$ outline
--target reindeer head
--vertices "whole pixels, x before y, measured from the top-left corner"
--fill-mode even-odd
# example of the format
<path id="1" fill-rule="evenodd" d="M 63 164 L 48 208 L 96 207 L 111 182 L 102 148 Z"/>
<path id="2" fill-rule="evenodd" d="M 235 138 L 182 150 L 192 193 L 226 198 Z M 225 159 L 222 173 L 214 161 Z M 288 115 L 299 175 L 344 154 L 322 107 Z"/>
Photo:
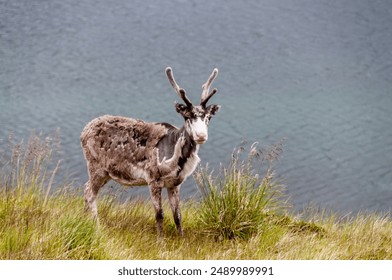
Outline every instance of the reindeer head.
<path id="1" fill-rule="evenodd" d="M 216 77 L 219 69 L 215 68 L 207 81 L 202 87 L 203 90 L 201 96 L 201 100 L 200 105 L 193 105 L 186 95 L 185 89 L 179 87 L 174 78 L 171 67 L 166 67 L 166 74 L 171 84 L 177 93 L 186 104 L 175 103 L 176 111 L 184 117 L 185 121 L 185 128 L 187 132 L 194 141 L 199 144 L 203 144 L 207 141 L 208 137 L 208 127 L 209 121 L 214 114 L 220 110 L 220 105 L 211 105 L 207 106 L 207 103 L 212 96 L 218 91 L 215 87 L 210 93 L 210 87 L 212 83 Z"/>

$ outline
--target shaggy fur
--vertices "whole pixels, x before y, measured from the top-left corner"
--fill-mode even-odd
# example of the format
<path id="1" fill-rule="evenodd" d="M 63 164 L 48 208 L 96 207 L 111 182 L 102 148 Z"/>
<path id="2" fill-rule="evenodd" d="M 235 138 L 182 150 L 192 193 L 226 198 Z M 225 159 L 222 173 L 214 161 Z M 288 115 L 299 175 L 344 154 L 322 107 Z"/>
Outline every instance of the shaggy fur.
<path id="1" fill-rule="evenodd" d="M 123 185 L 132 186 L 148 185 L 153 178 L 167 176 L 170 169 L 174 168 L 177 164 L 175 158 L 168 164 L 163 164 L 168 161 L 162 157 L 158 160 L 159 151 L 156 146 L 167 133 L 167 127 L 158 123 L 147 123 L 141 120 L 106 115 L 95 119 L 86 125 L 81 135 L 81 143 L 88 165 L 89 174 L 105 171 L 107 179 L 111 178 Z M 141 171 L 134 172 L 139 169 L 146 171 L 143 175 Z M 160 153 L 167 158 L 168 153 Z M 174 154 L 174 148 L 169 153 Z M 178 141 L 179 137 L 177 137 L 176 142 Z"/>

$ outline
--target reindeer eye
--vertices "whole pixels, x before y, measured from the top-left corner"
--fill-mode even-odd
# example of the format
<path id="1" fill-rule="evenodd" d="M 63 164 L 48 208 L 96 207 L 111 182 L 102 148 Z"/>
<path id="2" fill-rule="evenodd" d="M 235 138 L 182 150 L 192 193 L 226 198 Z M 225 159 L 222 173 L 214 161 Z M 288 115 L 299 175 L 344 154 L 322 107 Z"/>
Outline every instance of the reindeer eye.
<path id="1" fill-rule="evenodd" d="M 194 118 L 194 114 L 193 113 L 188 111 L 188 112 L 185 113 L 184 116 L 186 119 L 190 119 Z"/>

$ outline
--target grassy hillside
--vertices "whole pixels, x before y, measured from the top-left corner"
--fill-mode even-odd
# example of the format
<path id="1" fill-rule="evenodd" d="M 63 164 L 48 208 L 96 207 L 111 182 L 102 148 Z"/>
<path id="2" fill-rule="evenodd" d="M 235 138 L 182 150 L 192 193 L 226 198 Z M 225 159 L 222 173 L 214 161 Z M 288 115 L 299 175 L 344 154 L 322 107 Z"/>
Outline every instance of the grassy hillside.
<path id="1" fill-rule="evenodd" d="M 389 215 L 365 214 L 343 218 L 330 213 L 305 213 L 300 216 L 291 214 L 281 186 L 275 178 L 273 171 L 273 162 L 280 150 L 279 145 L 267 150 L 259 149 L 254 145 L 245 156 L 242 148 L 234 151 L 232 162 L 220 170 L 213 173 L 206 168 L 200 168 L 194 178 L 200 190 L 201 199 L 182 202 L 184 237 L 177 236 L 169 207 L 165 204 L 164 238 L 157 238 L 153 209 L 150 201 L 135 199 L 122 204 L 113 196 L 100 196 L 99 201 L 100 227 L 92 219 L 90 213 L 84 211 L 82 192 L 76 193 L 71 186 L 64 185 L 55 193 L 51 192 L 54 177 L 59 165 L 51 162 L 52 148 L 51 141 L 33 136 L 26 145 L 15 145 L 5 152 L 1 165 L 0 198 L 0 259 L 392 259 L 392 222 Z"/>

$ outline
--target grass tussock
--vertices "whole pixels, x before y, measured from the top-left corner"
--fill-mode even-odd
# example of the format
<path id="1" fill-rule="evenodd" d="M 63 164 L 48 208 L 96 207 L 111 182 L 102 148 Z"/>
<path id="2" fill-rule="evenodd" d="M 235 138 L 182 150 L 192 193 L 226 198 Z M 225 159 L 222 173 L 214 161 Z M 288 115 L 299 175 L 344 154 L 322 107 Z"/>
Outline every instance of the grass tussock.
<path id="1" fill-rule="evenodd" d="M 269 213 L 273 213 L 277 214 L 283 211 L 287 204 L 283 199 L 283 187 L 275 178 L 272 166 L 273 161 L 277 158 L 281 150 L 281 144 L 275 146 L 269 150 L 258 149 L 257 143 L 253 143 L 245 160 L 241 157 L 245 149 L 241 147 L 233 152 L 232 159 L 228 167 L 222 166 L 218 174 L 208 171 L 208 167 L 199 169 L 195 176 L 197 184 L 202 195 L 199 217 L 205 228 L 204 231 L 221 239 L 228 239 L 239 238 L 248 239 L 255 233 L 262 231 Z"/>
<path id="2" fill-rule="evenodd" d="M 84 212 L 82 190 L 77 192 L 67 185 L 53 189 L 55 175 L 61 163 L 51 162 L 53 151 L 56 147 L 54 138 L 43 138 L 33 135 L 29 142 L 12 145 L 3 154 L 0 164 L 0 259 L 392 259 L 392 223 L 390 215 L 360 214 L 354 217 L 342 218 L 332 213 L 308 212 L 301 216 L 290 214 L 287 202 L 282 194 L 282 186 L 273 174 L 273 162 L 282 147 L 278 145 L 267 150 L 259 149 L 254 144 L 247 153 L 241 148 L 235 151 L 229 165 L 214 173 L 203 167 L 195 175 L 202 199 L 182 202 L 184 237 L 178 237 L 168 207 L 165 203 L 164 239 L 157 239 L 153 209 L 149 201 L 134 199 L 122 204 L 112 197 L 99 197 L 100 228 L 92 219 L 90 214 Z"/>

